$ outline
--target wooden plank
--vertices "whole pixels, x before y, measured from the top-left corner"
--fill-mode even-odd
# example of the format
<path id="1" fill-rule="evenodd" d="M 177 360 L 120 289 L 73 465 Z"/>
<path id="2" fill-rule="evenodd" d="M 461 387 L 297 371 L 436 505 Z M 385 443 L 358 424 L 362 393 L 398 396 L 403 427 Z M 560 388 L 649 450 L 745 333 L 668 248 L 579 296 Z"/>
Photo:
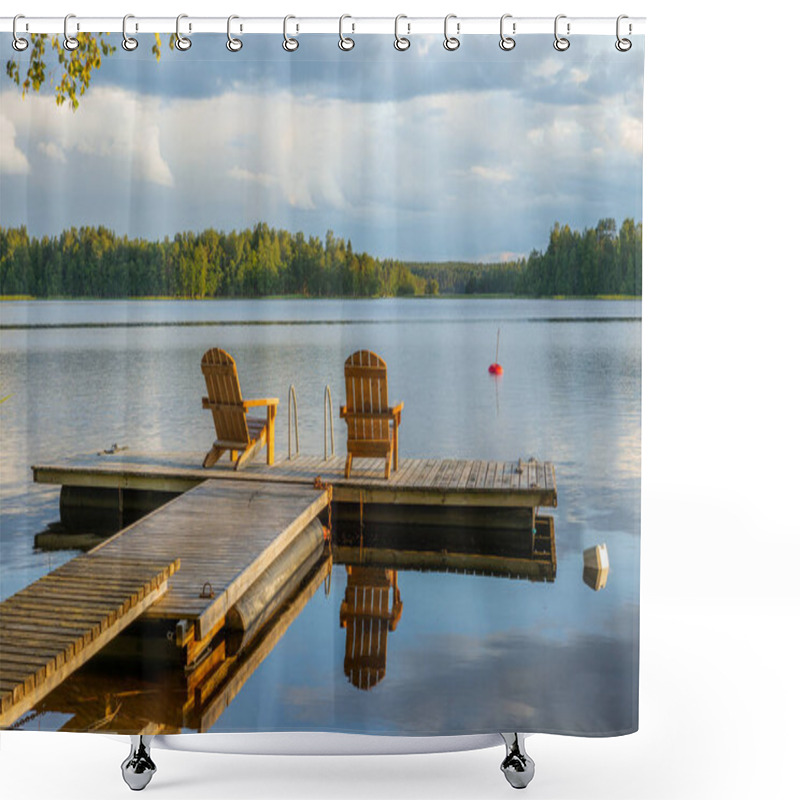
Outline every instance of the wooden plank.
<path id="1" fill-rule="evenodd" d="M 15 614 L 15 595 L 0 604 L 0 687 L 3 693 L 0 702 L 0 727 L 5 727 L 31 708 L 104 646 L 147 607 L 158 599 L 167 590 L 167 577 L 180 565 L 177 561 L 167 567 L 151 567 L 151 576 L 160 576 L 161 582 L 134 604 L 130 602 L 131 593 L 127 590 L 116 595 L 117 606 L 103 615 L 103 622 L 111 622 L 103 627 L 98 620 L 94 625 L 87 624 L 87 631 L 73 628 L 60 629 L 55 625 L 36 626 L 33 616 L 29 618 L 27 627 L 23 627 L 23 618 Z M 35 606 L 38 592 L 49 615 L 50 610 L 59 611 L 53 607 L 52 581 L 42 579 L 23 590 L 27 604 Z"/>

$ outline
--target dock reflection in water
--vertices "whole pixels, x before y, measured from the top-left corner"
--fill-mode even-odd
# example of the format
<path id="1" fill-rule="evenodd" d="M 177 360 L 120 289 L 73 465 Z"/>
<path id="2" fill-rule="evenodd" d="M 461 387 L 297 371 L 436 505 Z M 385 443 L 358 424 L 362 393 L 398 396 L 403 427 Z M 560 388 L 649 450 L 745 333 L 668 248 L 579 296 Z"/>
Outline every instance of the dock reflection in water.
<path id="1" fill-rule="evenodd" d="M 59 686 L 12 727 L 147 734 L 210 731 L 323 585 L 327 595 L 334 563 L 346 570 L 347 583 L 339 608 L 339 622 L 345 637 L 344 673 L 349 684 L 359 690 L 375 689 L 391 670 L 390 634 L 398 629 L 402 616 L 401 582 L 405 571 L 489 575 L 498 578 L 553 582 L 556 572 L 555 538 L 552 517 L 537 517 L 536 533 L 485 531 L 467 537 L 476 553 L 449 551 L 459 540 L 464 551 L 464 532 L 440 527 L 425 529 L 415 526 L 413 537 L 398 526 L 373 526 L 362 532 L 357 525 L 338 525 L 331 547 L 320 557 L 307 562 L 292 594 L 258 630 L 220 632 L 191 672 L 160 658 L 131 658 L 122 641 L 106 649 Z M 408 549 L 409 540 L 424 544 L 424 548 Z"/>

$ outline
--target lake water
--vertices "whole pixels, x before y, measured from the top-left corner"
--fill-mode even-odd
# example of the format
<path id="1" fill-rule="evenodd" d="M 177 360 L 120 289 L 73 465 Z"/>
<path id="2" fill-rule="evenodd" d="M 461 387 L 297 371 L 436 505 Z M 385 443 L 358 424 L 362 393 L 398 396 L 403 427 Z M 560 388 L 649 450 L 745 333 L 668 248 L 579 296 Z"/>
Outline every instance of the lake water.
<path id="1" fill-rule="evenodd" d="M 276 456 L 285 453 L 287 389 L 295 384 L 299 409 L 301 454 L 321 454 L 323 447 L 323 389 L 330 383 L 335 407 L 344 397 L 343 362 L 352 351 L 365 347 L 381 354 L 388 364 L 390 401 L 405 401 L 400 437 L 400 456 L 549 460 L 555 463 L 559 506 L 554 511 L 558 567 L 554 583 L 400 570 L 395 579 L 403 604 L 402 618 L 386 640 L 386 676 L 368 692 L 355 687 L 345 673 L 345 633 L 338 621 L 348 579 L 344 565 L 334 564 L 327 588 L 322 584 L 212 726 L 214 731 L 301 730 L 434 734 L 518 730 L 605 735 L 637 728 L 639 582 L 641 375 L 641 303 L 637 301 L 558 301 L 438 298 L 434 299 L 335 300 L 0 302 L 0 378 L 2 453 L 0 468 L 0 597 L 8 596 L 74 555 L 74 551 L 41 552 L 34 548 L 34 536 L 59 518 L 58 488 L 33 485 L 29 466 L 117 445 L 153 452 L 203 449 L 214 439 L 210 415 L 199 407 L 205 389 L 199 361 L 208 347 L 221 346 L 236 358 L 245 397 L 278 396 L 281 400 L 276 427 Z M 607 587 L 595 592 L 582 581 L 583 549 L 606 542 L 611 564 Z M 60 728 L 71 715 L 48 711 L 32 717 L 27 727 Z M 489 376 L 499 327 L 502 379 Z M 336 419 L 337 451 L 344 450 L 345 425 Z M 126 679 L 121 679 L 106 692 L 125 693 Z"/>

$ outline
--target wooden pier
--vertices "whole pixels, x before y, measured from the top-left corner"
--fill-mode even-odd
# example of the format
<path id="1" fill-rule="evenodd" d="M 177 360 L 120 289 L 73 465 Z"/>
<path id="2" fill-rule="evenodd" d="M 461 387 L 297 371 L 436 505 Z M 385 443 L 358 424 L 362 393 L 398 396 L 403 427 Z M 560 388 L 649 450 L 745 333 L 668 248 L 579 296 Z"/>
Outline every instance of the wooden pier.
<path id="1" fill-rule="evenodd" d="M 124 628 L 164 595 L 167 589 L 167 580 L 181 566 L 178 559 L 156 559 L 109 556 L 97 553 L 79 556 L 17 593 L 0 604 L 0 727 L 6 726 L 30 709 L 116 636 Z"/>
<path id="2" fill-rule="evenodd" d="M 187 667 L 204 655 L 214 636 L 223 629 L 227 613 L 260 575 L 328 505 L 327 492 L 307 486 L 246 483 L 208 480 L 139 520 L 84 555 L 80 555 L 0 604 L 0 726 L 9 724 L 34 705 L 135 620 L 166 623 L 159 633 L 169 632 Z"/>
<path id="3" fill-rule="evenodd" d="M 298 456 L 272 464 L 252 463 L 242 472 L 224 462 L 202 470 L 203 453 L 142 454 L 123 450 L 110 454 L 95 454 L 32 467 L 35 482 L 62 485 L 62 519 L 69 504 L 110 509 L 122 523 L 126 504 L 152 510 L 105 541 L 0 604 L 0 727 L 6 726 L 33 707 L 104 646 L 105 656 L 128 652 L 146 660 L 167 652 L 192 675 L 181 714 L 201 715 L 204 729 L 215 719 L 294 617 L 283 608 L 267 626 L 272 632 L 252 656 L 247 645 L 256 628 L 233 640 L 227 624 L 238 602 L 245 602 L 272 567 L 282 576 L 275 586 L 276 597 L 292 597 L 309 568 L 322 529 L 315 521 L 329 506 L 345 525 L 354 521 L 399 522 L 403 531 L 415 530 L 394 554 L 363 548 L 337 551 L 346 560 L 372 561 L 382 569 L 419 568 L 552 580 L 555 573 L 555 546 L 552 527 L 530 540 L 536 509 L 558 504 L 554 468 L 549 462 L 405 458 L 386 480 L 384 459 L 359 459 L 348 479 L 344 478 L 345 457 Z M 461 528 L 488 528 L 500 543 L 509 535 L 530 550 L 520 558 L 410 552 L 428 525 L 448 524 L 436 518 L 442 511 Z M 291 601 L 296 615 L 307 600 L 310 588 L 304 583 L 299 602 Z M 295 561 L 303 576 L 288 576 Z M 535 550 L 541 540 L 546 551 Z"/>
<path id="4" fill-rule="evenodd" d="M 174 453 L 157 455 L 121 451 L 110 455 L 96 454 L 75 458 L 56 464 L 43 464 L 32 466 L 34 481 L 65 486 L 165 492 L 183 492 L 210 478 L 219 481 L 313 485 L 317 478 L 333 487 L 333 502 L 373 504 L 438 505 L 459 507 L 514 508 L 555 507 L 558 503 L 553 463 L 533 460 L 498 461 L 467 459 L 406 458 L 401 460 L 399 469 L 384 479 L 384 459 L 359 459 L 348 479 L 344 478 L 345 457 L 298 456 L 290 460 L 285 458 L 271 465 L 251 463 L 246 471 L 236 471 L 228 464 L 222 462 L 209 471 L 201 469 L 203 453 Z"/>

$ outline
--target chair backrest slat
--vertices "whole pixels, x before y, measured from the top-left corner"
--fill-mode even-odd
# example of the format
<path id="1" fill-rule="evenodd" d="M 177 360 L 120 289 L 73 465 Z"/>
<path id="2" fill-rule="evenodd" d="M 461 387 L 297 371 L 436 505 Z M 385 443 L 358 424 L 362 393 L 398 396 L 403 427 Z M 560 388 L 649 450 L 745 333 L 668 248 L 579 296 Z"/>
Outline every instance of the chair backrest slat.
<path id="1" fill-rule="evenodd" d="M 361 350 L 352 354 L 345 362 L 345 386 L 347 407 L 355 413 L 355 418 L 348 418 L 348 438 L 358 440 L 387 440 L 390 435 L 390 426 L 388 421 L 371 419 L 367 417 L 358 417 L 359 413 L 384 412 L 389 410 L 387 382 L 387 370 L 385 362 L 376 354 L 367 350 Z"/>
<path id="2" fill-rule="evenodd" d="M 212 348 L 205 353 L 201 362 L 201 368 L 206 381 L 209 402 L 213 404 L 212 413 L 218 440 L 240 442 L 245 446 L 249 440 L 243 400 L 235 361 L 227 352 L 219 348 Z"/>

